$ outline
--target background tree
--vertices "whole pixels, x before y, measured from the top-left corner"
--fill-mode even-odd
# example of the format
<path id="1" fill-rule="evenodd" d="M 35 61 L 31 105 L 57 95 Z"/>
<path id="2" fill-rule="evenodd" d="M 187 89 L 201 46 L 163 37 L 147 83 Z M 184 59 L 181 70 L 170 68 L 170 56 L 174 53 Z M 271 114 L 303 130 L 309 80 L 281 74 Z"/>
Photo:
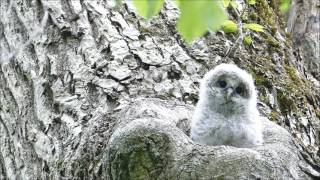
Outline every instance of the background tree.
<path id="1" fill-rule="evenodd" d="M 318 50 L 319 42 L 314 38 L 319 38 L 317 5 L 316 1 L 294 3 L 289 20 L 289 29 L 293 34 L 286 33 L 284 20 L 279 10 L 278 1 L 257 0 L 254 5 L 247 5 L 245 9 L 228 6 L 229 18 L 238 26 L 245 23 L 255 23 L 264 27 L 263 33 L 237 26 L 237 31 L 230 33 L 219 31 L 215 34 L 209 32 L 189 45 L 181 38 L 176 27 L 180 11 L 171 1 L 167 1 L 160 13 L 149 21 L 145 21 L 135 13 L 130 3 L 124 3 L 117 7 L 113 1 L 97 0 L 62 1 L 44 0 L 6 0 L 0 2 L 0 145 L 0 179 L 116 179 L 129 178 L 134 179 L 177 178 L 183 179 L 212 178 L 285 178 L 303 179 L 319 177 L 319 125 L 320 111 Z M 225 62 L 234 62 L 254 75 L 259 92 L 259 108 L 262 114 L 283 127 L 267 121 L 265 130 L 266 140 L 265 145 L 254 149 L 239 149 L 231 147 L 206 147 L 193 144 L 187 136 L 189 131 L 188 123 L 197 99 L 198 83 L 204 73 L 218 64 Z"/>

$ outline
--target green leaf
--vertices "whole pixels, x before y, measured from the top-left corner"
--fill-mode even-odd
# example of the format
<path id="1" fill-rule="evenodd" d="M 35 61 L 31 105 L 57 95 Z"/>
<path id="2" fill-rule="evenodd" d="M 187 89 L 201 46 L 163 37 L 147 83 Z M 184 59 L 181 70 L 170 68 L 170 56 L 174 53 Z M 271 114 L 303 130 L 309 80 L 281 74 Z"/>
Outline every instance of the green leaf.
<path id="1" fill-rule="evenodd" d="M 247 0 L 247 3 L 250 5 L 254 5 L 256 2 L 256 0 Z"/>
<path id="2" fill-rule="evenodd" d="M 244 43 L 247 45 L 251 45 L 252 44 L 252 40 L 251 36 L 248 35 L 244 37 Z"/>
<path id="3" fill-rule="evenodd" d="M 163 6 L 164 0 L 133 0 L 133 3 L 139 14 L 140 15 L 145 18 L 148 19 L 154 15 L 156 15 L 160 11 Z"/>
<path id="4" fill-rule="evenodd" d="M 238 9 L 238 8 L 239 5 L 237 1 L 231 1 L 230 4 L 234 9 Z"/>
<path id="5" fill-rule="evenodd" d="M 202 0 L 197 0 L 193 1 L 189 0 L 180 0 L 179 6 L 180 10 L 180 17 L 178 21 L 178 29 L 182 36 L 189 42 L 202 35 L 209 29 L 215 31 L 219 29 L 224 21 L 228 18 L 227 17 L 223 7 L 222 6 L 221 1 L 209 0 L 208 1 Z"/>
<path id="6" fill-rule="evenodd" d="M 230 0 L 223 0 L 222 2 L 224 7 L 227 8 L 229 6 Z"/>
<path id="7" fill-rule="evenodd" d="M 264 27 L 262 25 L 256 24 L 252 23 L 254 24 L 244 24 L 244 28 L 245 28 L 258 32 L 263 32 L 264 31 Z"/>
<path id="8" fill-rule="evenodd" d="M 222 25 L 224 32 L 228 33 L 232 33 L 237 31 L 237 24 L 230 20 L 226 20 L 228 21 L 225 21 Z"/>
<path id="9" fill-rule="evenodd" d="M 282 13 L 286 13 L 289 9 L 291 4 L 291 0 L 281 0 L 280 3 L 279 8 Z"/>

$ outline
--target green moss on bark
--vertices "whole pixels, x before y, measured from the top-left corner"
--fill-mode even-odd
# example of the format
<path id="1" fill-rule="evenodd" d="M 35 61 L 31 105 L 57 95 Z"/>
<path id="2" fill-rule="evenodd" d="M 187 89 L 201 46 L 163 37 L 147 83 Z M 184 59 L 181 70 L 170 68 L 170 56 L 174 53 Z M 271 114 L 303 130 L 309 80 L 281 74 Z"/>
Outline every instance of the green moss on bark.
<path id="1" fill-rule="evenodd" d="M 276 22 L 274 18 L 276 17 L 273 12 L 273 10 L 270 6 L 266 0 L 257 0 L 256 6 L 258 15 L 262 21 L 262 22 L 264 25 L 275 26 Z"/>
<path id="2" fill-rule="evenodd" d="M 281 116 L 281 114 L 280 113 L 276 111 L 271 111 L 273 112 L 269 113 L 268 118 L 270 120 L 274 122 L 280 121 L 279 120 Z"/>

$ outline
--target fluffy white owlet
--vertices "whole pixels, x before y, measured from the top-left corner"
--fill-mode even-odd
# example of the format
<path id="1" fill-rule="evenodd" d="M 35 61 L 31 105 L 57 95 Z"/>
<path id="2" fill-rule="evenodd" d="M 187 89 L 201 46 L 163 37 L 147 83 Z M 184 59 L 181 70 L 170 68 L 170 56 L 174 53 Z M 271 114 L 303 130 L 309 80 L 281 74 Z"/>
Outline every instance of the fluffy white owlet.
<path id="1" fill-rule="evenodd" d="M 237 147 L 250 147 L 260 145 L 263 143 L 263 136 L 259 113 L 257 109 L 257 95 L 253 79 L 250 74 L 234 65 L 230 64 L 220 64 L 206 74 L 202 80 L 200 87 L 199 101 L 197 104 L 193 117 L 191 127 L 191 137 L 196 143 L 207 145 L 229 145 Z"/>

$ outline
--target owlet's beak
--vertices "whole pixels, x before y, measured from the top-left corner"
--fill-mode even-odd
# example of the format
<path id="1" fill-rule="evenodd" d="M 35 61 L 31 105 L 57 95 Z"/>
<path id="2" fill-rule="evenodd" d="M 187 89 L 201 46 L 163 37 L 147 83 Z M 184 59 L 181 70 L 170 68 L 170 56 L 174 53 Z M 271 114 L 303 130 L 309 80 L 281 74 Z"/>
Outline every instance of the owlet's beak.
<path id="1" fill-rule="evenodd" d="M 231 98 L 233 93 L 233 88 L 230 87 L 226 90 L 225 94 L 225 98 L 226 102 L 230 101 Z"/>

